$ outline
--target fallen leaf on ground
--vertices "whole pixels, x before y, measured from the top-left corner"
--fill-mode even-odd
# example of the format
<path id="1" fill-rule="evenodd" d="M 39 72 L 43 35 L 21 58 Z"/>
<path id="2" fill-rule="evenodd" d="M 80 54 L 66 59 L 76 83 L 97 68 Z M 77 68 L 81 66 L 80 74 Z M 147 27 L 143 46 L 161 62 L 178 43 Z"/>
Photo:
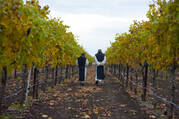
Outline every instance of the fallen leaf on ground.
<path id="1" fill-rule="evenodd" d="M 136 115 L 136 111 L 135 110 L 131 110 L 129 111 L 133 114 L 131 115 Z"/>
<path id="2" fill-rule="evenodd" d="M 149 115 L 150 118 L 155 119 L 156 119 L 156 116 L 152 115 Z"/>
<path id="3" fill-rule="evenodd" d="M 93 108 L 93 112 L 96 114 L 98 114 L 100 110 L 101 110 L 105 109 L 103 107 L 99 107 L 94 109 Z"/>
<path id="4" fill-rule="evenodd" d="M 129 111 L 126 110 L 123 112 L 127 113 Z"/>
<path id="5" fill-rule="evenodd" d="M 126 107 L 126 104 L 120 104 L 120 107 Z"/>
<path id="6" fill-rule="evenodd" d="M 54 96 L 55 97 L 59 94 L 56 93 L 52 95 Z"/>
<path id="7" fill-rule="evenodd" d="M 55 104 L 55 101 L 53 100 L 51 100 L 50 103 L 51 106 Z"/>
<path id="8" fill-rule="evenodd" d="M 86 114 L 84 117 L 86 119 L 90 119 L 90 116 Z"/>
<path id="9" fill-rule="evenodd" d="M 44 114 L 42 116 L 43 118 L 47 118 L 49 116 Z"/>
<path id="10" fill-rule="evenodd" d="M 67 91 L 72 91 L 72 89 L 70 88 L 68 88 Z"/>

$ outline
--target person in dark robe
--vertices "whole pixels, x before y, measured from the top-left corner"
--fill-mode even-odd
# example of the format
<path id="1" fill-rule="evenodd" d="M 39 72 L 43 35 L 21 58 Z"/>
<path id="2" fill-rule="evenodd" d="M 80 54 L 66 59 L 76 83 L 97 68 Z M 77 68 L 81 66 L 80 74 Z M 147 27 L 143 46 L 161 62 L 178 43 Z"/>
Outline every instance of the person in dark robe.
<path id="1" fill-rule="evenodd" d="M 84 82 L 86 79 L 86 74 L 87 68 L 86 67 L 89 63 L 88 64 L 88 59 L 86 58 L 84 53 L 80 54 L 82 55 L 77 59 L 77 64 L 79 68 L 79 80 L 81 85 L 84 86 Z"/>
<path id="2" fill-rule="evenodd" d="M 103 54 L 101 49 L 99 49 L 97 53 L 98 54 L 95 54 L 96 69 L 96 76 L 95 81 L 96 79 L 96 84 L 97 86 L 99 82 L 103 82 L 104 83 L 105 74 L 104 73 L 104 65 L 106 61 L 106 58 L 104 52 Z"/>

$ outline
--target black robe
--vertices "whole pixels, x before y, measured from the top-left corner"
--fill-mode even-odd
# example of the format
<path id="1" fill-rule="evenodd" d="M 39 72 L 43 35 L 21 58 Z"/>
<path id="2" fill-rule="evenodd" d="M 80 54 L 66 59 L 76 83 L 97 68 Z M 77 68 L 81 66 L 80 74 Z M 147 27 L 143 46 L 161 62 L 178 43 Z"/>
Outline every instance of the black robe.
<path id="1" fill-rule="evenodd" d="M 79 75 L 79 79 L 80 81 L 84 81 L 85 79 L 85 72 L 86 58 L 85 57 L 81 57 L 81 55 L 78 59 Z"/>
<path id="2" fill-rule="evenodd" d="M 104 66 L 102 65 L 98 66 L 97 67 L 97 77 L 95 78 L 102 80 L 104 80 L 105 76 L 104 71 Z M 98 62 L 102 62 L 104 60 L 105 56 L 105 54 L 99 52 L 95 55 Z"/>

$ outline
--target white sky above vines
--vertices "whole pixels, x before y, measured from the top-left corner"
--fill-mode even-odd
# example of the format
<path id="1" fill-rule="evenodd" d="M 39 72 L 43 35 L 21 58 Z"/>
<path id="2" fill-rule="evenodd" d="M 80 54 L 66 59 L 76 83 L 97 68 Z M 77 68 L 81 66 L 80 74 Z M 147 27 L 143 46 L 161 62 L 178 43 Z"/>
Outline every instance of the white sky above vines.
<path id="1" fill-rule="evenodd" d="M 130 24 L 132 24 L 134 19 L 135 20 L 147 20 L 146 15 L 147 12 L 149 7 L 147 6 L 153 1 L 151 0 L 39 0 L 41 5 L 43 6 L 45 5 L 49 5 L 51 11 L 50 16 L 51 18 L 55 17 L 60 18 L 65 21 L 63 23 L 72 27 L 69 30 L 73 32 L 75 35 L 79 36 L 78 40 L 79 44 L 83 46 L 87 52 L 89 52 L 93 57 L 95 53 L 96 53 L 99 48 L 103 50 L 104 53 L 109 45 L 110 47 L 110 42 L 113 42 L 116 33 L 120 33 L 127 32 L 129 28 Z"/>

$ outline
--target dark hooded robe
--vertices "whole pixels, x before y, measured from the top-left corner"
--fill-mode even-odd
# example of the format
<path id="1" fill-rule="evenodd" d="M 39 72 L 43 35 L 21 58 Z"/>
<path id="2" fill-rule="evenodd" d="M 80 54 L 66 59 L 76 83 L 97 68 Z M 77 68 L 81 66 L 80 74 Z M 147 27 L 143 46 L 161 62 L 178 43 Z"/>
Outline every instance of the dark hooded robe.
<path id="1" fill-rule="evenodd" d="M 79 69 L 79 81 L 85 81 L 86 77 L 86 67 L 84 67 L 88 64 L 88 60 L 84 57 L 80 56 L 77 60 L 77 62 Z"/>
<path id="2" fill-rule="evenodd" d="M 101 53 L 103 52 L 98 52 L 95 56 L 95 58 L 97 66 L 96 69 L 97 67 L 96 72 L 96 78 L 97 82 L 99 80 L 104 80 L 105 76 L 104 71 L 104 66 L 106 58 L 105 60 L 105 54 Z"/>

